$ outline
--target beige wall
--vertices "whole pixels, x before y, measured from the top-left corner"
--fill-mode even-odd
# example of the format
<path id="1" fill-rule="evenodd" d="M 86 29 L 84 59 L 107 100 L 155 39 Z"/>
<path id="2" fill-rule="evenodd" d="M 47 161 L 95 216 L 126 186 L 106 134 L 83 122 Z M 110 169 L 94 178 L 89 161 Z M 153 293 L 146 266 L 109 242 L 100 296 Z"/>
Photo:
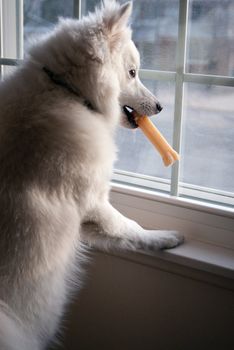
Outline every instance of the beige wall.
<path id="1" fill-rule="evenodd" d="M 224 289 L 219 284 L 225 282 L 210 275 L 184 268 L 176 267 L 160 260 L 157 267 L 149 264 L 149 259 L 145 265 L 132 261 L 133 254 L 122 258 L 101 253 L 95 253 L 93 262 L 88 268 L 88 278 L 84 287 L 79 296 L 70 307 L 70 313 L 65 324 L 67 331 L 63 340 L 65 344 L 64 349 L 69 350 L 77 349 L 84 350 L 88 349 L 97 350 L 149 350 L 153 349 L 162 350 L 190 350 L 215 349 L 225 350 L 234 349 L 234 285 L 229 281 Z M 209 283 L 203 282 L 207 280 L 211 281 Z"/>

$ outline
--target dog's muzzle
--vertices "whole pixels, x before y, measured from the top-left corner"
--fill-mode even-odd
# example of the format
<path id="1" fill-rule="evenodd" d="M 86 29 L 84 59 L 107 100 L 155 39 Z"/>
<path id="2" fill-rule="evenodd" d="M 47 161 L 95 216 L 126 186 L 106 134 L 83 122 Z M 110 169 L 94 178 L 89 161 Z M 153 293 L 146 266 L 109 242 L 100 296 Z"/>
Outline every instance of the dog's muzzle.
<path id="1" fill-rule="evenodd" d="M 136 111 L 131 107 L 127 105 L 124 105 L 123 108 L 123 110 L 126 116 L 130 126 L 133 129 L 138 128 L 138 124 L 136 120 Z M 155 114 L 157 114 L 161 112 L 163 108 L 159 102 L 156 102 Z"/>

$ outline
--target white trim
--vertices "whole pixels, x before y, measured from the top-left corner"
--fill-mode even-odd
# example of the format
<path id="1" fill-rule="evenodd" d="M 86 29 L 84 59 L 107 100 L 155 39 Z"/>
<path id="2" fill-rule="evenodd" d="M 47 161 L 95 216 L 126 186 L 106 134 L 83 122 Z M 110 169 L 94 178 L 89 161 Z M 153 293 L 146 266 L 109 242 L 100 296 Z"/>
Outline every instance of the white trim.
<path id="1" fill-rule="evenodd" d="M 23 59 L 24 55 L 24 6 L 23 8 L 24 4 L 23 5 L 24 0 L 16 0 L 15 4 L 16 10 L 16 42 L 17 58 L 22 59 Z"/>
<path id="2" fill-rule="evenodd" d="M 192 199 L 198 201 L 202 201 L 208 204 L 217 203 L 221 206 L 222 204 L 228 210 L 234 208 L 234 193 L 220 190 L 213 188 L 209 188 L 202 186 L 195 185 L 182 182 L 179 182 L 180 190 L 180 197 Z M 115 169 L 112 178 L 114 182 L 125 185 L 127 184 L 143 189 L 147 189 L 168 194 L 170 193 L 170 180 L 153 176 L 145 175 L 117 169 Z"/>
<path id="3" fill-rule="evenodd" d="M 2 4 L 2 0 L 0 0 L 0 57 L 2 57 L 2 49 L 3 33 L 3 28 L 2 23 L 3 17 Z"/>
<path id="4" fill-rule="evenodd" d="M 188 238 L 223 247 L 234 250 L 234 209 L 226 209 L 218 205 L 201 203 L 187 199 L 174 197 L 161 193 L 157 193 L 154 191 L 130 187 L 132 186 L 113 183 L 110 197 L 112 203 L 120 212 L 136 221 L 144 227 L 152 229 L 163 229 L 178 230 L 184 234 Z"/>
<path id="5" fill-rule="evenodd" d="M 151 252 L 140 249 L 136 252 L 130 252 L 115 250 L 114 247 L 107 252 L 101 249 L 101 247 L 92 247 L 97 251 L 129 261 L 153 268 L 160 269 L 182 275 L 191 278 L 206 281 L 204 282 L 215 284 L 228 289 L 234 290 L 234 251 L 224 248 L 192 240 L 186 240 L 183 245 L 181 245 L 173 249 Z M 209 274 L 202 275 L 204 272 Z"/>
<path id="6" fill-rule="evenodd" d="M 113 181 L 120 184 L 138 186 L 136 187 L 148 189 L 155 190 L 165 193 L 170 193 L 170 181 L 171 180 L 162 178 L 150 176 L 142 174 L 135 173 L 122 170 L 115 169 L 112 178 Z"/>
<path id="7" fill-rule="evenodd" d="M 17 23 L 21 22 L 16 19 L 19 14 L 17 11 L 16 0 L 2 0 L 2 19 L 1 17 L 2 30 L 1 41 L 2 39 L 1 46 L 1 55 L 2 57 L 13 58 L 18 58 L 18 57 L 17 46 L 18 48 L 17 40 L 19 40 L 19 35 L 16 34 L 20 32 L 17 27 Z"/>
<path id="8" fill-rule="evenodd" d="M 184 82 L 183 77 L 185 70 L 186 59 L 187 37 L 188 15 L 188 0 L 180 0 L 179 5 L 179 18 L 178 35 L 178 39 L 176 55 L 176 67 L 175 90 L 174 115 L 173 128 L 173 147 L 179 154 L 181 153 L 182 131 L 183 105 L 184 106 L 183 99 L 184 101 Z M 171 176 L 171 195 L 177 196 L 179 192 L 180 165 L 180 162 L 175 162 L 172 167 Z"/>
<path id="9" fill-rule="evenodd" d="M 15 60 L 19 58 L 23 58 L 23 0 L 1 0 L 1 58 L 7 58 Z M 1 72 L 3 75 L 8 73 L 8 70 L 10 73 L 11 68 L 4 66 L 5 63 L 0 62 L 4 65 L 1 68 Z"/>
<path id="10" fill-rule="evenodd" d="M 183 77 L 184 81 L 184 82 L 188 82 L 192 83 L 209 85 L 222 86 L 234 87 L 234 77 L 227 76 L 211 75 L 200 74 L 190 73 L 184 73 Z"/>
<path id="11" fill-rule="evenodd" d="M 186 73 L 182 73 L 183 81 L 187 83 L 188 82 L 198 84 L 212 85 L 219 86 L 225 86 L 234 87 L 234 77 L 228 76 L 223 76 L 208 74 Z M 139 73 L 141 79 L 155 80 L 164 81 L 175 82 L 176 80 L 176 74 L 175 72 L 167 71 L 161 71 L 153 70 L 141 69 Z"/>
<path id="12" fill-rule="evenodd" d="M 82 9 L 81 5 L 82 6 L 81 2 L 83 1 L 79 0 L 73 0 L 73 14 L 75 18 L 80 19 L 81 19 L 82 15 Z"/>

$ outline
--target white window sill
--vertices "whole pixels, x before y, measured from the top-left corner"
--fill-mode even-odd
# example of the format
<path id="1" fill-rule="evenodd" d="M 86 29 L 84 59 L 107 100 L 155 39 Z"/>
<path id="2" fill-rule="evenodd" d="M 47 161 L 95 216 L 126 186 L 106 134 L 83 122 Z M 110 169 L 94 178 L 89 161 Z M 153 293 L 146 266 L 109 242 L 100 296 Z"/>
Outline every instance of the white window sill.
<path id="1" fill-rule="evenodd" d="M 178 230 L 187 238 L 198 241 L 234 250 L 234 209 L 226 209 L 222 206 L 207 204 L 196 201 L 180 198 L 173 197 L 152 191 L 131 186 L 113 183 L 110 198 L 113 205 L 126 216 L 136 221 L 142 226 L 149 229 Z"/>
<path id="2" fill-rule="evenodd" d="M 156 256 L 171 262 L 173 262 L 190 267 L 195 269 L 204 271 L 225 277 L 233 279 L 234 283 L 234 254 L 233 250 L 204 243 L 192 240 L 187 240 L 184 244 L 174 249 L 156 252 Z"/>
<path id="3" fill-rule="evenodd" d="M 232 211 L 226 211 L 218 207 L 203 206 L 192 202 L 186 202 L 165 196 L 153 194 L 149 191 L 133 189 L 129 186 L 125 186 L 113 184 L 111 195 L 111 202 L 117 209 L 125 215 L 135 220 L 144 227 L 151 229 L 177 229 L 185 235 L 186 239 L 184 244 L 174 249 L 151 253 L 143 251 L 136 253 L 119 253 L 113 252 L 114 255 L 127 258 L 142 264 L 157 265 L 159 260 L 174 266 L 175 267 L 188 268 L 201 273 L 206 273 L 213 276 L 212 279 L 220 278 L 229 279 L 228 286 L 234 288 L 234 217 Z"/>
<path id="4" fill-rule="evenodd" d="M 214 284 L 222 288 L 226 288 L 234 290 L 234 255 L 233 251 L 226 248 L 218 247 L 192 240 L 187 240 L 184 244 L 173 249 L 155 252 L 151 252 L 140 250 L 136 252 L 127 252 L 115 250 L 109 252 L 103 251 L 99 248 L 96 250 L 104 254 L 111 255 L 135 263 L 176 274 L 208 283 Z"/>
<path id="5" fill-rule="evenodd" d="M 136 252 L 127 252 L 113 249 L 107 253 L 98 248 L 93 247 L 96 252 L 110 256 L 113 256 L 135 264 L 144 265 L 150 269 L 154 269 L 196 280 L 234 291 L 234 252 L 228 249 L 217 247 L 207 244 L 194 241 L 188 240 L 182 245 L 173 249 L 154 252 L 148 252 L 143 250 L 139 250 Z"/>

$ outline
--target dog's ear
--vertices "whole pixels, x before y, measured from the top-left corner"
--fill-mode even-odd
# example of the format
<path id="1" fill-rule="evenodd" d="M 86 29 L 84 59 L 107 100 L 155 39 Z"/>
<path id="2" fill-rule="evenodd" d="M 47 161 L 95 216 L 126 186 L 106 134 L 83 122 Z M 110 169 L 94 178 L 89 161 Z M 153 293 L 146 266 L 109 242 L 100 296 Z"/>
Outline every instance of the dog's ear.
<path id="1" fill-rule="evenodd" d="M 130 1 L 120 6 L 115 0 L 104 0 L 102 9 L 103 13 L 103 22 L 106 29 L 107 29 L 110 46 L 110 49 L 113 50 L 121 45 L 125 38 L 128 39 L 131 35 L 131 31 L 128 25 L 129 19 L 131 15 L 132 11 L 132 2 Z"/>
<path id="2" fill-rule="evenodd" d="M 104 1 L 104 21 L 106 25 L 110 31 L 118 29 L 120 29 L 127 26 L 130 17 L 132 12 L 132 2 L 130 1 L 120 6 L 115 3 L 115 1 L 105 0 Z"/>

